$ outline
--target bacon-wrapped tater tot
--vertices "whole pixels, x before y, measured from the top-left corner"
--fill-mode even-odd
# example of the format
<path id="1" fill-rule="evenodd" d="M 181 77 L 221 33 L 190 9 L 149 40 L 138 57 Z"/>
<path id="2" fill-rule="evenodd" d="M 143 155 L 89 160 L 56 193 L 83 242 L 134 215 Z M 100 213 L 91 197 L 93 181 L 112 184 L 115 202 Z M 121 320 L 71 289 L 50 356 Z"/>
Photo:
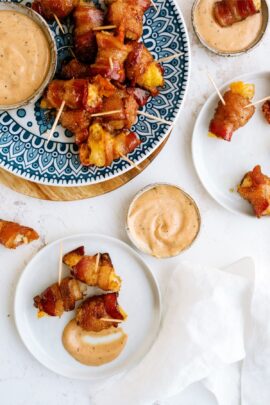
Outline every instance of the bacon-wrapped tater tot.
<path id="1" fill-rule="evenodd" d="M 75 23 L 74 37 L 75 53 L 79 60 L 85 63 L 92 63 L 95 59 L 97 51 L 96 35 L 92 28 L 98 27 L 103 25 L 104 19 L 104 13 L 100 9 L 96 8 L 92 2 L 81 2 L 75 9 L 73 14 Z"/>
<path id="2" fill-rule="evenodd" d="M 77 59 L 72 59 L 67 63 L 62 66 L 61 73 L 61 78 L 65 80 L 75 79 L 88 78 L 90 77 L 89 65 L 83 63 L 78 61 Z"/>
<path id="3" fill-rule="evenodd" d="M 148 50 L 143 43 L 133 42 L 131 43 L 132 49 L 129 54 L 125 64 L 126 68 L 126 75 L 132 86 L 137 85 L 147 90 L 155 97 L 158 93 L 158 87 L 163 87 L 164 83 L 163 72 L 163 68 L 156 62 L 151 54 Z"/>
<path id="4" fill-rule="evenodd" d="M 131 49 L 130 44 L 124 44 L 119 38 L 108 32 L 98 32 L 96 36 L 98 47 L 98 53 L 95 62 L 90 69 L 93 76 L 99 74 L 106 78 L 118 81 L 122 83 L 125 79 L 125 74 L 124 63 Z"/>
<path id="5" fill-rule="evenodd" d="M 63 19 L 66 17 L 73 11 L 74 7 L 78 4 L 79 0 L 35 0 L 32 4 L 32 6 L 33 10 L 37 12 L 41 15 L 47 20 L 52 20 L 55 18 L 55 14 L 59 19 Z"/>
<path id="6" fill-rule="evenodd" d="M 107 1 L 108 6 L 108 10 L 106 18 L 108 23 L 116 26 L 121 33 L 128 39 L 133 40 L 138 40 L 142 36 L 143 32 L 143 17 L 144 13 L 151 5 L 151 0 L 118 0 L 112 1 Z"/>
<path id="7" fill-rule="evenodd" d="M 78 280 L 85 283 L 90 286 L 95 286 L 105 291 L 112 291 L 116 292 L 120 290 L 121 284 L 121 278 L 116 274 L 109 254 L 105 253 L 99 253 L 93 256 L 88 256 L 84 255 L 84 248 L 80 247 L 66 254 L 63 258 L 63 262 L 70 267 L 72 275 Z"/>
<path id="8" fill-rule="evenodd" d="M 232 25 L 247 18 L 248 17 L 260 12 L 261 6 L 261 0 L 222 0 L 214 3 L 213 10 L 214 17 L 218 24 L 222 27 L 227 27 Z"/>
<path id="9" fill-rule="evenodd" d="M 0 243 L 4 245 L 7 248 L 11 249 L 15 249 L 19 246 L 23 244 L 27 244 L 33 241 L 38 239 L 39 237 L 38 233 L 33 229 L 28 227 L 22 226 L 20 224 L 13 222 L 2 220 L 0 218 Z"/>
<path id="10" fill-rule="evenodd" d="M 270 178 L 261 172 L 261 168 L 258 164 L 254 169 L 246 174 L 241 182 L 240 186 L 238 188 L 238 193 L 246 200 L 252 205 L 255 215 L 259 218 L 262 216 L 270 215 Z"/>
<path id="11" fill-rule="evenodd" d="M 45 290 L 41 294 L 34 297 L 34 306 L 39 309 L 38 316 L 40 317 L 46 314 L 52 316 L 60 316 L 66 311 L 70 311 L 74 309 L 76 301 L 84 299 L 83 298 L 86 287 L 78 281 L 70 277 L 66 277 L 61 281 L 60 285 L 56 283 L 50 286 Z"/>
<path id="12" fill-rule="evenodd" d="M 118 323 L 113 321 L 115 319 L 119 320 L 123 320 L 126 318 L 126 314 L 124 312 L 119 306 L 116 293 L 109 293 L 111 294 L 106 294 L 87 298 L 77 309 L 76 318 L 75 318 L 78 325 L 83 329 L 87 331 L 99 332 L 105 329 L 118 326 Z M 102 318 L 108 319 L 112 318 L 112 321 L 113 322 L 103 321 Z"/>
<path id="13" fill-rule="evenodd" d="M 137 135 L 134 133 L 126 131 L 122 131 L 121 133 L 114 135 L 104 128 L 99 122 L 96 122 L 90 126 L 89 133 L 89 137 L 87 143 L 83 143 L 79 148 L 79 154 L 82 165 L 87 166 L 94 165 L 98 167 L 108 166 L 116 159 L 133 151 L 141 142 Z"/>
<path id="14" fill-rule="evenodd" d="M 209 130 L 210 134 L 214 135 L 228 141 L 230 141 L 234 132 L 235 131 L 247 123 L 253 115 L 255 111 L 255 107 L 251 105 L 247 107 L 250 103 L 254 95 L 254 86 L 249 84 L 245 84 L 242 82 L 231 83 L 229 90 L 223 96 L 225 102 L 225 106 L 220 100 L 219 102 L 213 118 L 210 123 Z"/>

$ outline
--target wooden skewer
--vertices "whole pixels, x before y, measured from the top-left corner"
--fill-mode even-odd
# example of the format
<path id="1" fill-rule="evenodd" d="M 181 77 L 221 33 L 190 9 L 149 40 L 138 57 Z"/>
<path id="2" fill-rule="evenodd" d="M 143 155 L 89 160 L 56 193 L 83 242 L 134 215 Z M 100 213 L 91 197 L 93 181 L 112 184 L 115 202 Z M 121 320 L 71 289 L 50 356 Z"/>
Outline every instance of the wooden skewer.
<path id="1" fill-rule="evenodd" d="M 98 253 L 97 256 L 95 266 L 94 273 L 96 273 L 98 269 L 100 258 L 100 253 Z"/>
<path id="2" fill-rule="evenodd" d="M 162 58 L 157 61 L 160 63 L 162 63 L 167 62 L 175 58 L 181 57 L 181 56 L 185 54 L 183 52 L 179 52 L 179 53 L 174 54 L 167 57 Z"/>
<path id="3" fill-rule="evenodd" d="M 172 122 L 166 120 L 161 118 L 147 113 L 142 111 L 138 111 L 138 114 L 141 115 L 142 115 L 148 118 L 153 119 L 157 121 L 159 121 L 168 125 L 172 125 Z"/>
<path id="4" fill-rule="evenodd" d="M 71 49 L 73 48 L 69 48 L 69 50 L 71 54 L 74 58 L 75 59 L 77 60 L 77 58 L 73 50 Z"/>
<path id="5" fill-rule="evenodd" d="M 59 27 L 62 33 L 65 34 L 63 27 L 59 19 L 56 14 L 53 14 L 54 17 L 57 23 L 57 24 Z"/>
<path id="6" fill-rule="evenodd" d="M 112 319 L 108 318 L 100 318 L 101 321 L 107 322 L 111 322 L 120 323 L 124 321 L 125 320 L 122 320 L 111 318 Z"/>
<path id="7" fill-rule="evenodd" d="M 91 30 L 95 31 L 104 30 L 108 30 L 117 28 L 117 26 L 115 25 L 106 25 L 108 26 L 104 25 L 106 26 L 101 26 L 95 27 Z"/>
<path id="8" fill-rule="evenodd" d="M 141 168 L 137 165 L 130 159 L 126 156 L 121 153 L 119 153 L 120 155 L 123 159 L 124 160 L 128 162 L 128 163 L 139 171 L 141 171 Z"/>
<path id="9" fill-rule="evenodd" d="M 151 3 L 153 7 L 154 7 L 157 12 L 158 10 L 158 9 L 156 5 L 153 0 L 151 0 Z"/>
<path id="10" fill-rule="evenodd" d="M 114 64 L 113 66 L 113 61 L 111 57 L 109 57 L 109 62 L 111 70 L 113 70 Z"/>
<path id="11" fill-rule="evenodd" d="M 47 141 L 51 141 L 50 140 L 54 132 L 59 120 L 63 110 L 65 106 L 65 101 L 62 101 L 61 105 L 59 109 L 56 117 L 52 127 L 49 133 L 49 135 Z"/>
<path id="12" fill-rule="evenodd" d="M 114 111 L 103 112 L 99 113 L 91 114 L 91 117 L 97 117 L 109 115 L 120 113 L 123 111 L 121 110 L 112 110 Z"/>
<path id="13" fill-rule="evenodd" d="M 218 88 L 212 77 L 208 72 L 207 74 L 209 79 L 213 85 L 220 99 L 224 106 L 226 104 L 225 101 Z"/>
<path id="14" fill-rule="evenodd" d="M 61 283 L 62 275 L 63 264 L 62 266 L 63 254 L 63 244 L 61 240 L 60 243 L 60 249 L 59 260 L 58 277 L 58 285 L 62 284 Z"/>
<path id="15" fill-rule="evenodd" d="M 244 108 L 247 108 L 255 105 L 266 101 L 270 99 L 270 96 L 269 96 L 267 97 L 266 97 L 262 99 L 256 101 L 245 106 Z"/>

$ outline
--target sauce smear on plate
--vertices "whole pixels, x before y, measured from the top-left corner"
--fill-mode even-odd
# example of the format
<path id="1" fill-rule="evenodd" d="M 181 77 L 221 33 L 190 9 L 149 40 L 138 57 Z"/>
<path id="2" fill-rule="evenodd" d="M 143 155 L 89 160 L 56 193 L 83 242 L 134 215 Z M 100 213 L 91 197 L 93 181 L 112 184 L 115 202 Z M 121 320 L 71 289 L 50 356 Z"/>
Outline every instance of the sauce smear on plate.
<path id="1" fill-rule="evenodd" d="M 91 366 L 99 366 L 111 362 L 119 356 L 124 348 L 127 341 L 127 334 L 120 328 L 113 328 L 106 329 L 100 332 L 89 332 L 84 330 L 79 326 L 73 318 L 66 326 L 63 333 L 62 340 L 64 347 L 70 354 L 73 357 L 78 361 L 83 364 Z"/>
<path id="2" fill-rule="evenodd" d="M 34 94 L 36 90 L 40 87 L 45 78 L 48 71 L 50 60 L 50 50 L 48 42 L 44 33 L 37 23 L 27 16 L 21 13 L 10 10 L 0 10 L 0 17 L 0 105 L 7 106 L 21 102 Z"/>

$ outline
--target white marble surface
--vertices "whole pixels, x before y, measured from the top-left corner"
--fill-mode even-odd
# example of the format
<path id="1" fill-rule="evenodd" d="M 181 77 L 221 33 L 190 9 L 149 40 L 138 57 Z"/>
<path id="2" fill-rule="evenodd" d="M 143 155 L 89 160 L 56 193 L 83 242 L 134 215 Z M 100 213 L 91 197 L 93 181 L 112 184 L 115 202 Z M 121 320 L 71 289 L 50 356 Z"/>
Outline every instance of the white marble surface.
<path id="1" fill-rule="evenodd" d="M 160 261 L 149 257 L 144 257 L 157 276 L 162 287 L 172 266 L 181 259 L 219 266 L 223 266 L 244 256 L 251 256 L 256 260 L 257 270 L 257 283 L 269 282 L 269 271 L 270 252 L 269 248 L 270 232 L 269 221 L 237 216 L 224 210 L 213 201 L 202 187 L 194 171 L 191 156 L 191 139 L 193 126 L 198 112 L 206 99 L 213 90 L 206 76 L 206 69 L 211 73 L 219 85 L 240 74 L 252 71 L 270 69 L 269 51 L 270 47 L 269 31 L 262 44 L 251 53 L 237 58 L 222 58 L 209 53 L 199 45 L 191 26 L 190 16 L 192 0 L 178 0 L 188 26 L 192 51 L 192 68 L 190 85 L 184 107 L 168 143 L 155 161 L 140 175 L 122 188 L 104 196 L 79 202 L 58 203 L 41 201 L 25 197 L 0 185 L 1 217 L 19 222 L 34 227 L 42 236 L 41 240 L 29 246 L 21 248 L 14 252 L 7 250 L 0 246 L 1 270 L 0 318 L 1 322 L 0 345 L 0 402 L 4 405 L 21 405 L 25 404 L 46 405 L 71 405 L 77 403 L 81 405 L 90 405 L 89 394 L 91 389 L 88 383 L 62 378 L 47 370 L 32 358 L 21 342 L 15 328 L 13 317 L 13 303 L 15 287 L 21 272 L 28 261 L 43 244 L 74 233 L 85 232 L 98 232 L 114 236 L 128 242 L 124 227 L 126 210 L 133 195 L 143 186 L 156 181 L 167 181 L 178 184 L 193 196 L 201 209 L 202 219 L 202 227 L 200 236 L 196 244 L 179 258 Z M 177 398 L 166 401 L 166 405 L 211 405 L 216 403 L 212 395 L 197 384 Z"/>

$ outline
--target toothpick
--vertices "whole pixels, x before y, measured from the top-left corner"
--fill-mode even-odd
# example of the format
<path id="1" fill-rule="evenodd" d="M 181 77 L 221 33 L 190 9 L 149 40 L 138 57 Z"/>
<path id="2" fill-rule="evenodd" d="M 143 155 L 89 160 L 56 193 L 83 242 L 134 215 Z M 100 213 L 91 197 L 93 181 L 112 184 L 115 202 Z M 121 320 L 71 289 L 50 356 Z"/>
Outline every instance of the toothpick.
<path id="1" fill-rule="evenodd" d="M 167 62 L 175 58 L 181 57 L 181 56 L 185 54 L 183 52 L 179 52 L 179 53 L 174 54 L 167 57 L 162 58 L 157 61 L 160 63 L 162 63 Z"/>
<path id="2" fill-rule="evenodd" d="M 226 104 L 224 99 L 219 90 L 216 84 L 213 79 L 209 73 L 207 73 L 209 79 L 213 85 L 220 99 L 224 106 Z"/>
<path id="3" fill-rule="evenodd" d="M 71 49 L 73 48 L 69 48 L 69 50 L 71 54 L 74 58 L 75 59 L 77 60 L 77 58 L 73 50 Z"/>
<path id="4" fill-rule="evenodd" d="M 61 23 L 59 19 L 56 14 L 53 14 L 54 17 L 57 23 L 57 24 L 59 27 L 62 33 L 65 34 L 65 32 Z"/>
<path id="5" fill-rule="evenodd" d="M 115 110 L 111 111 L 98 113 L 92 114 L 91 113 L 91 117 L 98 117 L 102 116 L 111 115 L 115 114 L 120 113 L 123 111 L 121 110 Z"/>
<path id="6" fill-rule="evenodd" d="M 95 31 L 104 30 L 108 30 L 117 28 L 117 26 L 115 25 L 106 25 L 108 26 L 104 25 L 106 26 L 101 26 L 95 27 L 91 30 Z"/>
<path id="7" fill-rule="evenodd" d="M 62 275 L 63 264 L 62 266 L 63 254 L 63 244 L 61 240 L 60 243 L 60 250 L 59 259 L 58 276 L 58 285 L 62 284 L 61 283 Z"/>
<path id="8" fill-rule="evenodd" d="M 119 153 L 120 156 L 132 166 L 138 170 L 139 171 L 141 171 L 141 168 L 137 165 L 130 159 L 126 156 L 121 153 Z"/>
<path id="9" fill-rule="evenodd" d="M 111 319 L 109 318 L 100 318 L 101 321 L 108 322 L 120 323 L 124 321 L 122 320 L 112 318 Z"/>
<path id="10" fill-rule="evenodd" d="M 114 64 L 113 66 L 113 61 L 111 57 L 109 57 L 109 62 L 111 70 L 113 70 Z"/>
<path id="11" fill-rule="evenodd" d="M 164 123 L 168 125 L 172 125 L 172 122 L 166 120 L 161 118 L 147 113 L 142 111 L 138 111 L 137 114 L 142 115 L 148 118 Z"/>
<path id="12" fill-rule="evenodd" d="M 158 9 L 156 5 L 153 0 L 151 0 L 151 3 L 153 7 L 154 7 L 157 12 L 158 10 Z"/>
<path id="13" fill-rule="evenodd" d="M 100 258 L 100 253 L 98 253 L 96 259 L 95 267 L 94 272 L 95 274 L 97 272 L 99 264 Z"/>
<path id="14" fill-rule="evenodd" d="M 47 141 L 51 141 L 50 140 L 54 132 L 59 120 L 65 106 L 65 101 L 62 101 L 61 105 L 59 109 L 56 117 L 52 127 L 49 133 Z"/>
<path id="15" fill-rule="evenodd" d="M 269 96 L 267 97 L 266 97 L 262 99 L 256 101 L 245 106 L 244 108 L 247 108 L 255 105 L 266 101 L 270 99 L 270 96 Z"/>

